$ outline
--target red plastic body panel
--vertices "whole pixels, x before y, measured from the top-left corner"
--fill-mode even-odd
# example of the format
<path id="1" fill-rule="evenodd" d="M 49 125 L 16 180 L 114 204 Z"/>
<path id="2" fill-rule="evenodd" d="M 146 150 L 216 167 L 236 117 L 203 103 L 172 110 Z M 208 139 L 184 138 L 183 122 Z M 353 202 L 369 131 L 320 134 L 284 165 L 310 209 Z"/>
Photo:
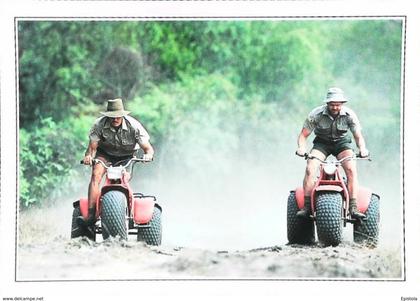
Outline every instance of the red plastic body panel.
<path id="1" fill-rule="evenodd" d="M 88 199 L 86 198 L 81 198 L 79 201 L 79 205 L 80 211 L 83 217 L 86 219 L 88 218 Z"/>
<path id="2" fill-rule="evenodd" d="M 295 195 L 298 208 L 301 209 L 304 207 L 304 192 L 303 187 L 300 187 L 295 190 Z"/>
<path id="3" fill-rule="evenodd" d="M 300 188 L 296 188 L 295 192 L 296 200 L 297 205 L 299 209 L 303 209 L 301 208 L 305 207 L 305 193 L 303 191 L 303 187 L 298 187 Z"/>
<path id="4" fill-rule="evenodd" d="M 106 193 L 109 191 L 113 190 L 117 190 L 122 192 L 125 193 L 128 202 L 127 205 L 129 209 L 129 215 L 131 214 L 130 209 L 131 211 L 132 205 L 133 193 L 131 188 L 128 182 L 129 182 L 130 177 L 130 173 L 126 172 L 122 174 L 121 183 L 115 184 L 117 183 L 112 183 L 110 179 L 106 176 L 105 182 L 101 189 L 101 193 L 96 202 L 96 206 L 97 210 L 96 211 L 98 217 L 101 213 L 101 197 Z"/>
<path id="5" fill-rule="evenodd" d="M 357 200 L 357 206 L 360 212 L 365 213 L 367 210 L 371 199 L 372 193 L 372 191 L 371 190 L 364 187 L 359 187 L 358 191 Z"/>
<path id="6" fill-rule="evenodd" d="M 335 173 L 332 177 L 327 176 L 321 166 L 320 175 L 311 193 L 311 202 L 312 212 L 315 212 L 315 202 L 317 193 L 324 191 L 334 191 L 342 194 L 344 202 L 344 214 L 346 217 L 349 207 L 349 193 L 346 185 L 343 179 L 338 170 Z M 359 187 L 358 191 L 357 200 L 357 206 L 360 212 L 364 213 L 367 211 L 371 198 L 372 194 L 371 190 L 364 187 Z M 295 191 L 296 200 L 298 208 L 301 209 L 304 207 L 304 192 L 302 187 L 298 187 Z"/>
<path id="7" fill-rule="evenodd" d="M 101 199 L 104 194 L 112 190 L 118 190 L 122 192 L 126 195 L 128 202 L 127 206 L 130 210 L 132 207 L 132 203 L 133 193 L 130 187 L 128 182 L 130 178 L 130 173 L 125 172 L 121 179 L 121 183 L 115 184 L 117 183 L 112 183 L 110 179 L 106 176 L 105 182 L 101 189 L 101 193 L 96 201 L 96 217 L 98 218 L 101 213 Z M 81 214 L 86 220 L 88 217 L 88 198 L 82 198 L 79 201 Z"/>
<path id="8" fill-rule="evenodd" d="M 345 202 L 345 210 L 347 210 L 349 206 L 349 194 L 346 186 L 343 179 L 338 171 L 335 172 L 334 179 L 327 179 L 323 169 L 321 167 L 321 174 L 316 184 L 314 189 L 312 191 L 311 196 L 312 212 L 315 212 L 315 202 L 316 194 L 321 191 L 334 191 L 338 192 L 342 194 Z"/>
<path id="9" fill-rule="evenodd" d="M 344 189 L 340 186 L 336 185 L 322 185 L 315 188 L 315 191 L 331 191 L 342 192 L 343 190 Z"/>
<path id="10" fill-rule="evenodd" d="M 133 218 L 135 223 L 138 224 L 145 224 L 149 222 L 152 218 L 155 204 L 154 198 L 152 197 L 145 197 L 137 198 L 138 197 L 134 198 L 133 209 Z"/>

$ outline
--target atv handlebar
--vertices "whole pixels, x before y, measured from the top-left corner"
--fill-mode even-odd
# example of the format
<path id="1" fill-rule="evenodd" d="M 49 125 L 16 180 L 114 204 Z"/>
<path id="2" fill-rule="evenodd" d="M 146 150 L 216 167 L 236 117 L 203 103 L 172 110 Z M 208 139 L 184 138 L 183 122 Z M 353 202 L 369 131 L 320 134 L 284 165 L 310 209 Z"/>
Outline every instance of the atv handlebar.
<path id="1" fill-rule="evenodd" d="M 365 160 L 372 161 L 372 160 L 369 156 L 367 157 L 361 157 L 359 153 L 358 155 L 347 156 L 339 160 L 336 160 L 335 164 L 340 164 L 345 161 L 350 160 Z M 311 159 L 315 159 L 321 162 L 322 163 L 329 163 L 328 161 L 324 160 L 322 160 L 319 158 L 310 154 L 306 153 L 303 155 L 301 155 L 296 152 L 295 154 L 300 157 L 306 158 L 304 159 L 306 160 Z"/>
<path id="2" fill-rule="evenodd" d="M 147 163 L 145 162 L 150 162 L 153 161 L 149 159 L 145 159 L 134 157 L 133 157 L 123 166 L 121 167 L 125 168 L 129 166 L 132 162 L 140 162 Z M 105 162 L 100 159 L 95 158 L 91 161 L 95 163 L 99 163 L 105 168 L 107 169 L 112 166 L 109 166 L 105 163 L 107 162 Z M 81 159 L 80 164 L 84 164 L 84 161 L 82 160 Z"/>

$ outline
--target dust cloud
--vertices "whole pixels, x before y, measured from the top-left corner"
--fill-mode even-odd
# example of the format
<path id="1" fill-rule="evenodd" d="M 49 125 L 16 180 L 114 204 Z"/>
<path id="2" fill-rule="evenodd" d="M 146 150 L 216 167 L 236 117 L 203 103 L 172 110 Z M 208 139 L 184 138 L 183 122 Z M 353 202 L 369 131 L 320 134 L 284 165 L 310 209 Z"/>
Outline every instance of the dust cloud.
<path id="1" fill-rule="evenodd" d="M 305 163 L 303 159 L 295 155 L 297 136 L 304 121 L 296 121 L 285 123 L 278 120 L 268 121 L 272 125 L 260 124 L 252 124 L 243 135 L 225 135 L 223 124 L 217 131 L 203 118 L 198 131 L 182 137 L 178 137 L 158 150 L 159 162 L 147 166 L 148 170 L 157 169 L 155 179 L 144 175 L 137 185 L 157 195 L 164 209 L 165 227 L 164 243 L 170 245 L 222 250 L 242 250 L 287 243 L 286 226 L 286 214 L 287 198 L 290 191 L 301 185 L 304 173 Z M 372 151 L 372 162 L 358 161 L 360 183 L 380 196 L 382 225 L 380 243 L 399 248 L 401 239 L 402 225 L 402 203 L 399 164 L 399 154 L 391 155 L 377 152 L 373 141 L 368 141 L 368 146 Z M 219 117 L 239 124 L 226 126 L 229 130 L 247 128 L 247 124 L 242 120 L 236 120 L 232 117 L 227 118 Z M 227 137 L 236 137 L 237 143 L 220 139 L 219 133 Z M 391 156 L 395 162 L 388 166 L 382 162 Z M 352 232 L 350 224 L 345 232 Z M 311 136 L 308 145 L 309 150 L 313 136 Z M 206 141 L 205 145 L 197 145 L 201 141 Z"/>
<path id="2" fill-rule="evenodd" d="M 62 201 L 57 201 L 47 207 L 19 213 L 18 276 L 22 279 L 80 279 L 80 275 L 85 279 L 107 279 L 193 277 L 310 277 L 397 278 L 401 276 L 402 204 L 399 164 L 383 165 L 383 160 L 399 161 L 399 154 L 383 154 L 372 162 L 358 162 L 361 185 L 369 187 L 381 197 L 381 226 L 379 246 L 375 251 L 352 244 L 352 229 L 350 224 L 344 230 L 345 239 L 344 244 L 336 248 L 322 248 L 318 245 L 307 247 L 287 245 L 286 220 L 286 208 L 289 191 L 301 185 L 305 166 L 304 160 L 294 155 L 297 139 L 303 120 L 289 120 L 279 117 L 264 122 L 260 119 L 250 120 L 236 117 L 232 111 L 229 115 L 207 116 L 200 111 L 193 120 L 185 118 L 185 123 L 175 124 L 165 143 L 156 149 L 156 160 L 149 164 L 138 164 L 131 184 L 134 190 L 149 195 L 155 195 L 163 210 L 162 216 L 163 238 L 161 247 L 151 248 L 136 242 L 131 236 L 129 242 L 90 242 L 83 239 L 69 240 L 72 209 L 71 203 L 81 196 L 85 196 L 90 173 L 86 170 L 78 185 L 80 192 Z M 85 255 L 95 252 L 95 265 L 106 264 L 115 274 L 105 273 L 98 277 Z M 130 261 L 143 257 L 151 261 L 136 268 L 128 268 Z M 309 263 L 299 266 L 297 258 L 307 257 Z M 56 266 L 71 266 L 71 270 L 57 272 Z M 43 261 L 43 268 L 39 269 L 38 263 Z"/>

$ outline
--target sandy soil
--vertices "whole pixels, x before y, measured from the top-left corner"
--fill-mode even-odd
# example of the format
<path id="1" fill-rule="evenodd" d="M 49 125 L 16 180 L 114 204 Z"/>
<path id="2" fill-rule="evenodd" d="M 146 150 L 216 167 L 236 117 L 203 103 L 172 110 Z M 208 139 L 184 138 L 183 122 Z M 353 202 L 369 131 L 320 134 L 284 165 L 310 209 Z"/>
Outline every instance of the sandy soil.
<path id="1" fill-rule="evenodd" d="M 360 173 L 370 177 L 362 180 L 381 194 L 381 228 L 378 248 L 372 249 L 352 244 L 352 226 L 345 227 L 343 244 L 338 247 L 323 248 L 318 245 L 308 247 L 287 245 L 286 219 L 288 187 L 294 187 L 301 174 L 297 172 L 285 178 L 278 174 L 278 166 L 269 167 L 256 165 L 252 168 L 242 169 L 249 172 L 231 174 L 228 178 L 211 176 L 204 174 L 200 177 L 194 173 L 180 181 L 178 176 L 160 175 L 157 180 L 145 181 L 141 173 L 137 173 L 137 178 L 143 180 L 138 183 L 132 183 L 133 187 L 140 187 L 143 193 L 155 195 L 163 209 L 162 216 L 163 236 L 162 247 L 149 247 L 135 241 L 135 237 L 131 235 L 126 243 L 116 240 L 91 242 L 85 239 L 70 240 L 72 202 L 87 192 L 84 184 L 76 195 L 42 208 L 22 211 L 18 216 L 17 280 L 82 280 L 105 279 L 222 279 L 289 279 L 293 278 L 402 279 L 403 270 L 401 201 L 394 177 L 384 184 L 382 178 L 377 185 L 374 177 L 367 172 Z M 289 170 L 304 170 L 297 168 L 285 168 Z"/>
<path id="2" fill-rule="evenodd" d="M 142 243 L 136 242 L 133 236 L 127 242 L 116 239 L 94 242 L 84 238 L 70 239 L 58 228 L 52 230 L 41 213 L 34 210 L 20 215 L 20 236 L 18 250 L 17 280 L 117 280 L 160 279 L 278 279 L 309 278 L 313 279 L 326 278 L 389 279 L 401 277 L 400 249 L 383 245 L 373 250 L 347 241 L 337 247 L 332 247 L 288 245 L 284 244 L 245 250 L 217 250 L 188 247 L 163 245 L 159 247 L 150 247 Z"/>
<path id="3" fill-rule="evenodd" d="M 152 247 L 133 241 L 108 240 L 100 243 L 92 242 L 84 238 L 79 238 L 71 241 L 60 237 L 47 245 L 26 244 L 20 245 L 18 280 L 89 280 L 106 279 L 118 280 L 151 279 L 197 279 L 201 278 L 214 279 L 267 279 L 300 278 L 398 278 L 401 272 L 397 254 L 390 250 L 378 249 L 374 250 L 346 243 L 338 247 L 323 248 L 319 246 L 306 247 L 295 245 L 284 245 L 244 251 L 215 251 L 180 247 L 176 248 Z"/>

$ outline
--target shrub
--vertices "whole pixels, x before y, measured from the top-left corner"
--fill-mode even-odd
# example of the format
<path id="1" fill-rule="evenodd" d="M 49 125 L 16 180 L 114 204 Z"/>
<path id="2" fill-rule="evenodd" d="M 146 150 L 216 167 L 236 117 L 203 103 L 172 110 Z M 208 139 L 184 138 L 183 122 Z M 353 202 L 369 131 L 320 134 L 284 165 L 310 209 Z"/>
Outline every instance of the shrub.
<path id="1" fill-rule="evenodd" d="M 19 171 L 20 203 L 23 208 L 45 203 L 61 195 L 62 189 L 69 175 L 74 171 L 74 167 L 86 146 L 82 138 L 82 132 L 87 133 L 87 127 L 91 125 L 92 118 L 86 117 L 74 118 L 57 123 L 51 118 L 46 118 L 41 120 L 38 126 L 34 126 L 31 132 L 20 128 L 19 147 Z"/>

